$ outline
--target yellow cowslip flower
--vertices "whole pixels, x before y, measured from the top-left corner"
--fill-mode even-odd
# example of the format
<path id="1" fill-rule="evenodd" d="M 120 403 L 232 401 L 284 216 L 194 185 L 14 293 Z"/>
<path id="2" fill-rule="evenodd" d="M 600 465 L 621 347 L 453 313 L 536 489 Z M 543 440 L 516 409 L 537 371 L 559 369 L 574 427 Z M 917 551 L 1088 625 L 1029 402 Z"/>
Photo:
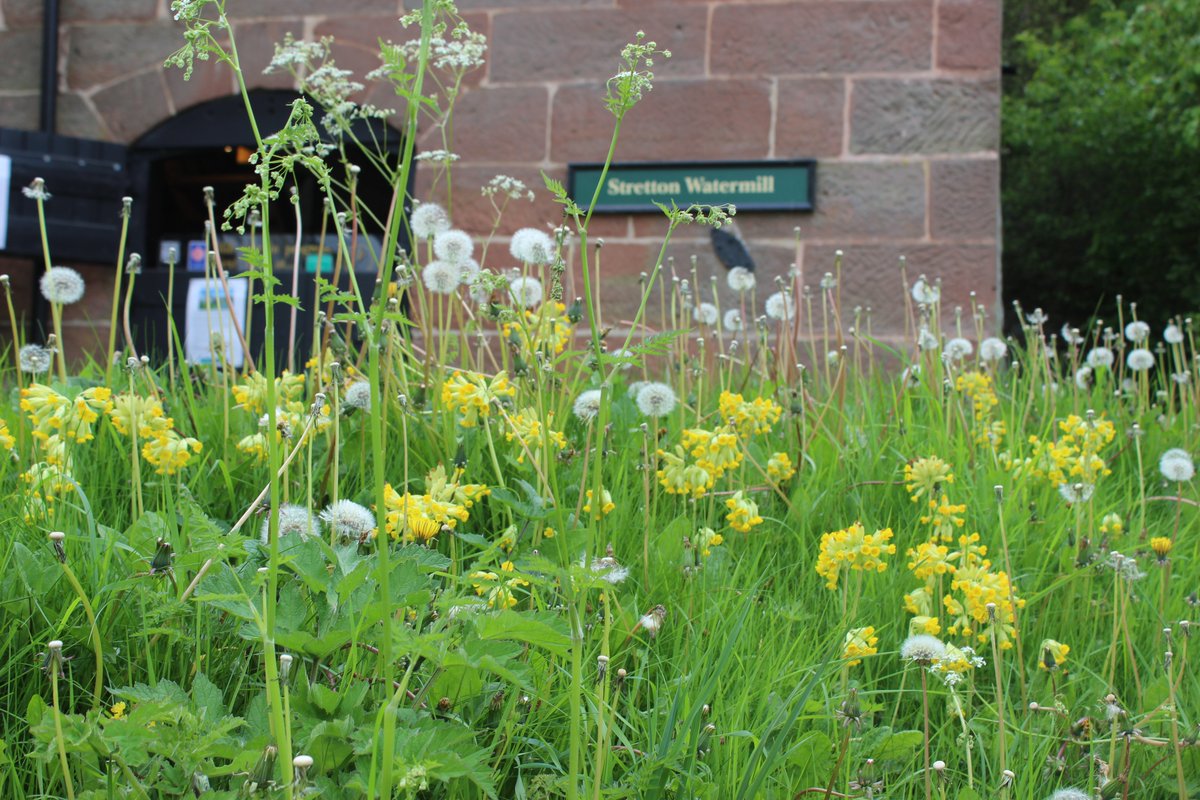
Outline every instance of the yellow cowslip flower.
<path id="1" fill-rule="evenodd" d="M 21 475 L 22 480 L 29 486 L 31 495 L 49 504 L 54 503 L 58 498 L 74 491 L 76 486 L 73 477 L 60 465 L 41 462 L 33 465 Z"/>
<path id="2" fill-rule="evenodd" d="M 977 422 L 982 422 L 999 403 L 998 399 L 992 387 L 992 382 L 990 377 L 984 373 L 976 371 L 971 371 L 960 374 L 956 379 L 955 386 L 956 390 L 964 393 L 972 400 L 974 417 Z"/>
<path id="3" fill-rule="evenodd" d="M 714 478 L 710 472 L 697 464 L 688 464 L 686 455 L 682 446 L 676 446 L 673 453 L 659 450 L 658 455 L 662 463 L 656 474 L 660 483 L 669 494 L 688 495 L 697 499 L 705 495 L 713 486 Z"/>
<path id="4" fill-rule="evenodd" d="M 777 452 L 772 454 L 767 464 L 767 473 L 772 482 L 780 484 L 785 482 L 795 475 L 796 471 L 787 453 L 783 452 Z"/>
<path id="5" fill-rule="evenodd" d="M 1002 571 L 992 573 L 989 562 L 976 560 L 972 563 L 960 565 L 956 570 L 951 585 L 951 593 L 944 596 L 943 603 L 952 620 L 947 627 L 948 634 L 975 638 L 979 643 L 989 642 L 989 632 L 994 628 L 997 641 L 1001 649 L 1010 649 L 1013 645 L 1015 608 L 1025 607 L 1025 600 L 1017 598 L 1014 606 L 1013 598 L 1015 593 L 1010 584 L 1007 574 Z M 988 609 L 989 604 L 994 607 L 995 617 L 993 622 Z M 956 598 L 952 592 L 957 592 L 960 596 Z"/>
<path id="6" fill-rule="evenodd" d="M 440 464 L 428 472 L 425 479 L 427 492 L 431 499 L 439 503 L 447 503 L 456 505 L 468 510 L 483 497 L 491 494 L 491 489 L 483 484 L 467 484 L 459 482 L 465 470 L 456 467 L 452 477 L 447 477 L 444 465 Z"/>
<path id="7" fill-rule="evenodd" d="M 477 595 L 482 597 L 486 595 L 486 603 L 488 607 L 502 609 L 511 608 L 517 605 L 518 601 L 515 592 L 516 588 L 529 586 L 529 582 L 521 577 L 514 577 L 503 579 L 494 572 L 481 570 L 472 572 L 469 577 L 472 581 L 473 588 Z"/>
<path id="8" fill-rule="evenodd" d="M 702 557 L 708 557 L 711 553 L 711 548 L 723 544 L 723 536 L 711 528 L 707 527 L 703 527 L 699 529 L 695 546 L 700 553 Z"/>
<path id="9" fill-rule="evenodd" d="M 586 502 L 583 508 L 584 513 L 592 514 L 593 519 L 598 520 L 612 512 L 615 508 L 615 504 L 612 499 L 611 493 L 607 489 L 601 488 L 601 500 L 599 509 L 593 514 L 593 490 L 589 488 L 586 492 Z"/>
<path id="10" fill-rule="evenodd" d="M 143 438 L 149 438 L 166 429 L 173 427 L 173 421 L 167 417 L 159 400 L 154 397 L 144 397 L 126 392 L 115 396 L 109 415 L 114 427 L 122 435 L 129 436 L 135 420 L 138 427 L 138 435 Z"/>
<path id="11" fill-rule="evenodd" d="M 1150 541 L 1150 545 L 1157 558 L 1160 563 L 1164 563 L 1168 560 L 1168 556 L 1173 547 L 1173 543 L 1171 539 L 1167 537 L 1153 537 Z"/>
<path id="12" fill-rule="evenodd" d="M 93 426 L 102 414 L 107 413 L 112 407 L 112 391 L 106 387 L 92 387 L 81 391 L 72 398 L 68 398 L 49 387 L 38 383 L 21 390 L 20 408 L 26 412 L 33 425 L 32 435 L 42 441 L 58 433 L 65 442 L 87 442 L 93 438 Z"/>
<path id="13" fill-rule="evenodd" d="M 489 381 L 485 381 L 483 376 L 456 371 L 443 383 L 441 397 L 444 405 L 461 415 L 460 423 L 461 427 L 476 427 L 480 418 L 489 416 L 492 402 L 502 397 L 510 397 L 515 395 L 516 389 L 509 383 L 506 372 L 500 372 Z"/>
<path id="14" fill-rule="evenodd" d="M 244 383 L 233 386 L 232 391 L 238 407 L 255 414 L 263 414 L 267 408 L 267 385 L 266 378 L 262 373 L 256 372 L 246 376 Z M 292 374 L 285 370 L 274 381 L 277 404 L 286 404 L 287 402 L 300 400 L 304 390 L 305 378 L 304 374 Z"/>
<path id="15" fill-rule="evenodd" d="M 728 510 L 726 521 L 733 529 L 747 534 L 753 527 L 762 523 L 763 519 L 758 513 L 757 504 L 752 500 L 744 496 L 743 491 L 739 490 L 724 502 Z"/>
<path id="16" fill-rule="evenodd" d="M 954 567 L 949 557 L 950 552 L 948 547 L 931 540 L 908 550 L 906 554 L 909 558 L 908 568 L 919 580 L 927 580 L 938 575 L 942 575 L 952 572 Z"/>
<path id="17" fill-rule="evenodd" d="M 12 435 L 8 426 L 5 420 L 0 419 L 0 448 L 11 451 L 16 445 L 16 439 Z"/>
<path id="18" fill-rule="evenodd" d="M 836 589 L 842 569 L 883 572 L 888 567 L 882 556 L 895 554 L 895 545 L 888 543 L 894 537 L 891 528 L 882 529 L 868 535 L 861 523 L 856 522 L 845 529 L 827 533 L 822 536 L 816 571 L 825 578 L 827 589 Z"/>
<path id="19" fill-rule="evenodd" d="M 156 473 L 164 475 L 173 475 L 189 463 L 193 454 L 199 454 L 202 449 L 202 443 L 194 438 L 181 436 L 173 430 L 168 429 L 144 443 L 141 453 L 148 463 L 156 467 Z"/>
<path id="20" fill-rule="evenodd" d="M 407 493 L 401 495 L 394 490 L 390 484 L 385 484 L 385 528 L 389 536 L 394 540 L 425 543 L 436 536 L 442 528 L 443 521 L 435 518 L 431 509 L 428 495 L 417 496 Z M 465 509 L 460 509 L 460 515 L 450 516 L 446 514 L 447 508 L 441 508 L 445 522 L 448 527 L 454 527 L 460 519 L 465 520 L 467 516 Z"/>
<path id="21" fill-rule="evenodd" d="M 1039 648 L 1039 669 L 1050 671 L 1059 670 L 1065 662 L 1070 651 L 1069 646 L 1052 639 L 1044 639 Z"/>
<path id="22" fill-rule="evenodd" d="M 726 472 L 737 468 L 742 462 L 744 457 L 739 445 L 738 437 L 729 425 L 711 431 L 700 429 L 685 429 L 682 434 L 683 447 L 688 450 L 696 460 L 696 464 L 712 475 L 715 480 Z"/>
<path id="23" fill-rule="evenodd" d="M 940 494 L 936 500 L 931 494 L 927 502 L 928 508 L 928 513 L 920 517 L 920 522 L 931 526 L 935 537 L 939 537 L 944 541 L 949 541 L 953 536 L 954 527 L 962 528 L 966 521 L 958 515 L 965 513 L 967 508 L 965 504 L 951 504 L 944 492 Z"/>
<path id="24" fill-rule="evenodd" d="M 923 495 L 940 492 L 943 485 L 954 482 L 954 477 L 948 464 L 937 456 L 931 456 L 904 464 L 904 480 L 912 501 L 916 502 Z"/>
<path id="25" fill-rule="evenodd" d="M 917 615 L 909 622 L 909 635 L 929 635 L 936 636 L 941 633 L 941 626 L 939 621 L 936 617 L 923 615 Z"/>
<path id="26" fill-rule="evenodd" d="M 850 629 L 846 635 L 842 654 L 842 658 L 851 659 L 846 663 L 847 667 L 855 666 L 861 663 L 863 657 L 877 654 L 877 648 L 878 638 L 875 634 L 875 629 L 872 625 L 866 627 Z"/>
<path id="27" fill-rule="evenodd" d="M 260 464 L 265 463 L 268 457 L 268 442 L 264 433 L 261 432 L 249 435 L 239 440 L 236 446 L 236 450 L 254 458 L 256 464 Z"/>
<path id="28" fill-rule="evenodd" d="M 523 351 L 531 355 L 536 352 L 551 354 L 561 354 L 574 336 L 574 324 L 567 313 L 566 306 L 560 302 L 550 300 L 543 303 L 539 308 L 523 311 L 519 319 L 504 323 L 501 329 L 503 337 Z"/>
<path id="29" fill-rule="evenodd" d="M 972 648 L 960 648 L 950 643 L 946 643 L 944 653 L 936 662 L 936 671 L 943 673 L 952 673 L 958 675 L 963 675 L 972 669 L 979 661 Z"/>
<path id="30" fill-rule="evenodd" d="M 517 447 L 517 463 L 525 463 L 526 450 L 536 454 L 545 446 L 562 450 L 566 448 L 566 440 L 562 431 L 556 431 L 545 425 L 537 418 L 536 409 L 527 408 L 508 418 L 509 429 L 506 433 L 506 440 L 511 442 L 516 438 L 524 447 Z M 547 415 L 547 424 L 553 419 L 553 413 Z"/>
<path id="31" fill-rule="evenodd" d="M 903 604 L 905 612 L 919 616 L 932 616 L 934 611 L 933 591 L 928 585 L 912 591 L 903 596 Z"/>
<path id="32" fill-rule="evenodd" d="M 113 705 L 110 709 L 110 718 L 116 720 L 124 719 L 127 706 L 125 702 L 121 701 Z"/>
<path id="33" fill-rule="evenodd" d="M 719 397 L 719 413 L 726 425 L 731 426 L 744 436 L 769 433 L 782 414 L 782 407 L 769 398 L 759 397 L 747 402 L 741 394 L 735 394 L 724 390 Z"/>
<path id="34" fill-rule="evenodd" d="M 1101 533 L 1108 534 L 1114 536 L 1118 536 L 1124 531 L 1123 520 L 1119 514 L 1114 512 L 1106 515 L 1101 520 L 1100 528 Z"/>

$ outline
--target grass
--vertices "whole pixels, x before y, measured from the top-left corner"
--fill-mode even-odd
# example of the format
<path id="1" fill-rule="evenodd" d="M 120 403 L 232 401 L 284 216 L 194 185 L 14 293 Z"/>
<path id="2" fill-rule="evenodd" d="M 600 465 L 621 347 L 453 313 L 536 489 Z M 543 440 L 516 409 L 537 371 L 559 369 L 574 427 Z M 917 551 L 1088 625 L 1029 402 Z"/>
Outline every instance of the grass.
<path id="1" fill-rule="evenodd" d="M 1195 485 L 1164 477 L 1159 458 L 1174 447 L 1194 453 L 1198 379 L 1190 320 L 1137 374 L 1124 365 L 1138 344 L 1096 325 L 1075 345 L 1051 339 L 1035 314 L 1021 341 L 983 342 L 990 321 L 981 307 L 953 319 L 927 282 L 914 295 L 902 264 L 906 333 L 888 345 L 840 304 L 841 258 L 812 296 L 796 277 L 739 295 L 708 293 L 709 278 L 660 259 L 644 282 L 638 318 L 627 332 L 602 330 L 586 213 L 548 180 L 581 247 L 545 235 L 539 254 L 515 247 L 520 276 L 495 269 L 509 257 L 488 232 L 471 232 L 489 248 L 481 274 L 443 294 L 428 267 L 439 242 L 392 207 L 349 218 L 391 242 L 410 232 L 419 244 L 404 260 L 381 250 L 378 286 L 320 287 L 332 310 L 288 374 L 269 346 L 255 351 L 257 371 L 228 366 L 229 340 L 203 365 L 168 356 L 82 363 L 64 380 L 65 354 L 7 354 L 0 515 L 8 532 L 0 546 L 0 794 L 5 797 L 640 798 L 874 797 L 1038 800 L 1065 786 L 1109 798 L 1195 796 L 1198 685 L 1188 647 L 1199 579 Z M 270 219 L 258 193 L 286 188 L 293 169 L 316 169 L 336 207 L 353 193 L 353 175 L 303 161 L 317 135 L 299 103 L 285 135 L 264 140 L 261 179 L 232 221 L 256 208 L 267 224 L 244 257 L 257 301 L 277 331 L 290 313 L 259 253 L 269 253 Z M 606 99 L 617 120 L 649 89 L 654 44 L 636 40 Z M 440 7 L 425 5 L 408 67 L 443 87 L 429 55 Z M 727 224 L 729 209 L 667 209 L 667 238 L 685 224 Z M 751 322 L 746 332 L 698 322 L 721 297 Z M 508 287 L 533 277 L 547 299 L 520 303 Z M 1114 366 L 1079 372 L 1095 347 L 1114 348 Z M 209 24 L 227 31 L 224 4 L 211 4 Z M 404 187 L 412 152 L 392 172 Z"/>

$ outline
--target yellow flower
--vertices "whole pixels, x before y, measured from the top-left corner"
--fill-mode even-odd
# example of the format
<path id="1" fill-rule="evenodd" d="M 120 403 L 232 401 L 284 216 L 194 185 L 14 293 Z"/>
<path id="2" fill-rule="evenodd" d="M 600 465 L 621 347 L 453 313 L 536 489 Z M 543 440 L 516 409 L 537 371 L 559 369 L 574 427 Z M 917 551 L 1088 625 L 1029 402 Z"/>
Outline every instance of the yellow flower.
<path id="1" fill-rule="evenodd" d="M 246 376 L 244 383 L 233 386 L 232 391 L 238 406 L 258 416 L 267 410 L 267 385 L 266 378 L 262 373 L 256 372 Z M 290 401 L 298 401 L 303 393 L 305 378 L 303 374 L 292 374 L 286 370 L 274 380 L 277 405 L 282 405 Z"/>
<path id="2" fill-rule="evenodd" d="M 954 567 L 949 557 L 950 552 L 948 547 L 931 540 L 907 551 L 907 555 L 910 559 L 908 567 L 918 579 L 927 580 L 934 576 L 946 574 L 953 571 Z"/>
<path id="3" fill-rule="evenodd" d="M 556 533 L 555 529 L 551 527 L 546 527 L 542 533 L 543 538 L 549 539 L 555 537 Z"/>
<path id="4" fill-rule="evenodd" d="M 552 430 L 548 425 L 543 425 L 532 408 L 526 408 L 509 418 L 510 429 L 506 433 L 506 440 L 510 442 L 517 438 L 522 446 L 517 449 L 517 463 L 524 463 L 527 450 L 536 455 L 545 446 L 561 450 L 566 447 L 566 440 L 563 432 Z M 547 416 L 548 423 L 553 418 L 552 413 Z"/>
<path id="5" fill-rule="evenodd" d="M 723 391 L 719 398 L 719 412 L 724 422 L 733 427 L 743 436 L 768 433 L 782 415 L 782 407 L 769 398 L 759 397 L 747 402 L 742 395 Z"/>
<path id="6" fill-rule="evenodd" d="M 106 387 L 93 387 L 83 390 L 70 399 L 49 387 L 38 383 L 21 390 L 20 408 L 26 412 L 33 426 L 32 435 L 43 442 L 57 433 L 65 442 L 87 442 L 93 438 L 93 426 L 102 414 L 107 413 L 112 407 L 112 391 Z"/>
<path id="7" fill-rule="evenodd" d="M 161 431 L 172 427 L 173 421 L 166 416 L 160 402 L 155 397 L 144 397 L 128 393 L 123 393 L 113 398 L 113 408 L 108 412 L 113 425 L 121 435 L 129 436 L 133 427 L 135 418 L 138 429 L 138 435 L 143 438 L 149 438 Z"/>
<path id="8" fill-rule="evenodd" d="M 669 494 L 689 495 L 697 499 L 705 495 L 714 483 L 713 475 L 698 464 L 688 464 L 686 455 L 682 446 L 676 446 L 673 453 L 659 450 L 658 455 L 662 462 L 662 466 L 656 473 L 660 483 Z"/>
<path id="9" fill-rule="evenodd" d="M 16 444 L 16 439 L 12 435 L 5 421 L 0 418 L 0 447 L 6 450 L 12 450 Z"/>
<path id="10" fill-rule="evenodd" d="M 1052 639 L 1044 639 L 1039 648 L 1039 669 L 1050 671 L 1060 669 L 1065 662 L 1070 651 L 1069 646 Z"/>
<path id="11" fill-rule="evenodd" d="M 795 475 L 796 471 L 787 453 L 783 452 L 777 452 L 772 455 L 768 461 L 767 466 L 767 473 L 769 478 L 776 484 L 780 484 L 785 482 Z"/>
<path id="12" fill-rule="evenodd" d="M 758 513 L 758 508 L 755 502 L 745 497 L 743 492 L 739 490 L 724 502 L 728 510 L 726 520 L 733 529 L 747 534 L 753 527 L 762 523 L 763 519 Z"/>
<path id="13" fill-rule="evenodd" d="M 861 523 L 856 522 L 846 529 L 827 533 L 822 536 L 816 571 L 825 578 L 827 588 L 835 590 L 843 567 L 851 570 L 883 572 L 888 567 L 882 556 L 895 554 L 895 545 L 888 543 L 894 537 L 891 528 L 882 529 L 868 535 Z"/>
<path id="14" fill-rule="evenodd" d="M 1173 543 L 1171 539 L 1167 537 L 1153 537 L 1150 541 L 1150 545 L 1157 558 L 1160 563 L 1165 563 L 1173 547 Z"/>
<path id="15" fill-rule="evenodd" d="M 127 708 L 127 704 L 122 701 L 113 705 L 110 709 L 110 717 L 115 720 L 124 719 Z"/>
<path id="16" fill-rule="evenodd" d="M 737 436 L 729 425 L 712 431 L 701 429 L 688 429 L 683 431 L 682 437 L 683 447 L 689 451 L 696 460 L 696 464 L 711 475 L 714 479 L 739 466 L 743 459 Z"/>
<path id="17" fill-rule="evenodd" d="M 536 310 L 526 310 L 518 320 L 504 323 L 501 330 L 504 338 L 522 350 L 531 354 L 537 351 L 548 353 L 561 354 L 569 343 L 573 335 L 574 325 L 567 313 L 566 306 L 559 302 L 551 300 L 544 303 Z"/>
<path id="18" fill-rule="evenodd" d="M 1124 530 L 1123 523 L 1121 516 L 1114 512 L 1106 515 L 1101 519 L 1100 532 L 1118 537 Z"/>
<path id="19" fill-rule="evenodd" d="M 487 571 L 475 571 L 470 574 L 474 591 L 480 597 L 486 596 L 487 607 L 502 609 L 514 607 L 519 602 L 514 591 L 520 587 L 529 587 L 529 582 L 523 578 L 517 577 L 502 579 L 495 572 Z"/>
<path id="20" fill-rule="evenodd" d="M 586 492 L 587 503 L 582 507 L 584 512 L 593 515 L 593 519 L 599 519 L 611 513 L 615 508 L 615 504 L 612 499 L 611 493 L 607 489 L 601 488 L 601 500 L 600 507 L 597 512 L 593 514 L 592 508 L 593 490 L 589 489 Z"/>
<path id="21" fill-rule="evenodd" d="M 148 463 L 156 467 L 156 474 L 173 475 L 188 464 L 193 454 L 198 454 L 202 449 L 202 444 L 195 438 L 181 436 L 169 428 L 144 444 L 141 453 Z"/>
<path id="22" fill-rule="evenodd" d="M 850 667 L 861 663 L 862 657 L 877 654 L 878 637 L 874 635 L 875 631 L 873 626 L 850 629 L 845 636 L 842 658 L 850 659 L 845 666 Z"/>
<path id="23" fill-rule="evenodd" d="M 966 504 L 951 504 L 945 494 L 941 493 L 936 501 L 931 494 L 927 502 L 929 513 L 920 517 L 920 522 L 931 526 L 935 535 L 946 541 L 952 539 L 954 527 L 963 527 L 964 519 L 958 515 L 966 512 Z"/>
<path id="24" fill-rule="evenodd" d="M 907 490 L 914 503 L 923 495 L 939 492 L 944 484 L 955 482 L 948 463 L 936 456 L 930 456 L 926 458 L 917 459 L 905 465 L 904 470 L 904 478 Z"/>
<path id="25" fill-rule="evenodd" d="M 476 374 L 466 375 L 456 370 L 449 379 L 443 383 L 441 397 L 444 405 L 461 415 L 460 423 L 461 427 L 476 427 L 480 418 L 489 416 L 492 402 L 502 397 L 510 397 L 515 395 L 517 389 L 509 384 L 506 372 L 500 372 L 489 381 Z"/>
<path id="26" fill-rule="evenodd" d="M 917 615 L 909 622 L 909 635 L 929 635 L 936 636 L 941 633 L 941 627 L 940 623 L 936 617 L 923 615 Z"/>
<path id="27" fill-rule="evenodd" d="M 702 557 L 708 557 L 711 553 L 711 548 L 723 544 L 723 536 L 707 526 L 699 529 L 695 545 Z"/>

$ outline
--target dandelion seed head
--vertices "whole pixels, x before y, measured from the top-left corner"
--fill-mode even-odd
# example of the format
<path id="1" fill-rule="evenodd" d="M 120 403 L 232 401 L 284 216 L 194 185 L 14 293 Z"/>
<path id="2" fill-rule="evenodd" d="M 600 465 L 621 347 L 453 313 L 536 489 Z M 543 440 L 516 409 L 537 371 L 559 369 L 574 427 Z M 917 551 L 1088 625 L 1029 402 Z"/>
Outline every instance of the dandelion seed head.
<path id="1" fill-rule="evenodd" d="M 600 409 L 601 393 L 600 389 L 591 389 L 583 392 L 577 397 L 573 406 L 573 413 L 580 421 L 586 423 L 595 418 L 598 414 Z"/>
<path id="2" fill-rule="evenodd" d="M 1069 322 L 1063 325 L 1060 331 L 1061 338 L 1068 344 L 1073 345 L 1083 344 L 1084 339 L 1078 329 L 1072 327 Z"/>
<path id="3" fill-rule="evenodd" d="M 515 277 L 509 281 L 509 293 L 514 303 L 525 308 L 532 308 L 537 306 L 541 303 L 544 296 L 544 292 L 541 282 L 536 278 L 529 276 Z"/>
<path id="4" fill-rule="evenodd" d="M 1166 326 L 1163 333 L 1163 340 L 1168 344 L 1181 344 L 1184 340 L 1184 333 L 1178 326 L 1172 323 Z"/>
<path id="5" fill-rule="evenodd" d="M 738 332 L 742 331 L 744 327 L 740 310 L 735 308 L 727 310 L 722 321 L 724 329 L 731 332 Z"/>
<path id="6" fill-rule="evenodd" d="M 369 383 L 365 381 L 355 381 L 346 388 L 342 401 L 342 405 L 348 408 L 362 409 L 365 410 L 370 408 L 371 400 L 371 388 Z"/>
<path id="7" fill-rule="evenodd" d="M 1168 450 L 1160 457 L 1159 466 L 1160 471 L 1167 480 L 1175 482 L 1182 482 L 1191 480 L 1196 472 L 1193 459 L 1189 452 L 1181 448 L 1173 448 Z"/>
<path id="8" fill-rule="evenodd" d="M 79 273 L 72 268 L 60 266 L 53 266 L 45 272 L 41 278 L 39 284 L 42 295 L 50 303 L 60 305 L 69 305 L 77 302 L 83 297 L 85 290 L 85 282 Z"/>
<path id="9" fill-rule="evenodd" d="M 732 290 L 739 293 L 743 293 L 754 289 L 757 283 L 757 279 L 754 272 L 744 267 L 736 266 L 729 270 L 726 276 L 726 282 L 728 287 Z"/>
<path id="10" fill-rule="evenodd" d="M 936 637 L 926 634 L 916 634 L 906 638 L 901 645 L 900 652 L 902 660 L 916 663 L 924 667 L 940 659 L 945 655 L 946 649 L 945 644 Z"/>
<path id="11" fill-rule="evenodd" d="M 648 417 L 655 418 L 668 416 L 677 406 L 677 397 L 675 391 L 668 384 L 657 382 L 650 382 L 643 386 L 636 396 L 636 403 L 642 414 Z"/>
<path id="12" fill-rule="evenodd" d="M 19 367 L 22 372 L 35 375 L 47 372 L 50 368 L 52 360 L 52 351 L 37 344 L 27 344 L 20 349 L 18 356 Z"/>
<path id="13" fill-rule="evenodd" d="M 939 345 L 938 337 L 928 329 L 928 327 L 922 326 L 919 331 L 917 340 L 918 346 L 922 351 L 929 351 L 936 350 Z"/>
<path id="14" fill-rule="evenodd" d="M 434 260 L 425 266 L 422 271 L 422 280 L 427 290 L 433 293 L 447 295 L 453 293 L 460 284 L 461 270 L 457 264 L 441 260 Z"/>
<path id="15" fill-rule="evenodd" d="M 419 240 L 426 240 L 450 229 L 450 219 L 445 209 L 436 203 L 428 202 L 423 202 L 416 207 L 412 213 L 410 223 L 414 236 Z"/>
<path id="16" fill-rule="evenodd" d="M 321 512 L 320 518 L 334 534 L 339 541 L 347 542 L 360 540 L 369 534 L 376 526 L 376 519 L 374 514 L 364 506 L 349 500 L 339 500 L 331 505 Z"/>
<path id="17" fill-rule="evenodd" d="M 1068 504 L 1076 504 L 1085 503 L 1089 501 L 1093 495 L 1095 487 L 1094 484 L 1078 482 L 1074 483 L 1067 482 L 1059 486 L 1059 493 Z"/>
<path id="18" fill-rule="evenodd" d="M 460 230 L 452 229 L 436 233 L 433 238 L 433 250 L 436 258 L 455 264 L 461 264 L 473 255 L 474 243 L 469 234 Z"/>
<path id="19" fill-rule="evenodd" d="M 303 541 L 320 535 L 320 522 L 307 507 L 295 504 L 284 504 L 279 509 L 278 537 L 297 536 Z M 270 521 L 269 517 L 264 519 L 261 531 L 261 539 L 264 544 L 269 543 L 269 525 Z"/>
<path id="20" fill-rule="evenodd" d="M 920 275 L 911 290 L 911 295 L 914 301 L 922 305 L 932 305 L 936 303 L 940 300 L 940 288 L 928 281 L 925 275 Z"/>
<path id="21" fill-rule="evenodd" d="M 717 306 L 711 303 L 705 302 L 701 302 L 694 308 L 693 315 L 696 321 L 705 326 L 712 326 L 717 324 L 719 317 L 719 312 Z"/>
<path id="22" fill-rule="evenodd" d="M 474 285 L 479 278 L 481 272 L 481 268 L 478 262 L 469 256 L 457 263 L 460 269 L 460 281 L 462 285 L 470 287 Z"/>
<path id="23" fill-rule="evenodd" d="M 1149 336 L 1151 332 L 1150 326 L 1145 321 L 1135 320 L 1127 324 L 1124 330 L 1125 337 L 1130 341 L 1136 343 L 1144 342 Z"/>
<path id="24" fill-rule="evenodd" d="M 1094 369 L 1103 368 L 1109 368 L 1115 363 L 1115 356 L 1112 350 L 1106 347 L 1096 347 L 1089 351 L 1086 358 L 1087 365 Z"/>
<path id="25" fill-rule="evenodd" d="M 1149 350 L 1142 348 L 1135 348 L 1129 352 L 1126 358 L 1126 363 L 1130 370 L 1137 372 L 1143 372 L 1155 367 L 1155 357 Z"/>
<path id="26" fill-rule="evenodd" d="M 555 249 L 555 242 L 547 233 L 535 228 L 522 228 L 514 233 L 510 241 L 510 252 L 517 261 L 527 264 L 548 264 L 554 259 Z"/>
<path id="27" fill-rule="evenodd" d="M 1057 790 L 1049 796 L 1049 800 L 1093 800 L 1091 793 L 1081 789 L 1070 787 Z"/>
<path id="28" fill-rule="evenodd" d="M 960 361 L 967 358 L 974 352 L 974 348 L 971 342 L 967 339 L 960 337 L 956 337 L 947 341 L 942 352 L 953 361 Z"/>
<path id="29" fill-rule="evenodd" d="M 999 362 L 1006 358 L 1008 349 L 1006 344 L 1002 339 L 995 337 L 990 337 L 985 339 L 980 343 L 979 350 L 979 354 L 981 359 L 986 362 L 993 363 Z"/>
<path id="30" fill-rule="evenodd" d="M 1074 376 L 1074 381 L 1077 388 L 1081 390 L 1086 391 L 1090 389 L 1093 381 L 1093 368 L 1085 365 L 1076 370 Z"/>
<path id="31" fill-rule="evenodd" d="M 768 317 L 775 320 L 788 321 L 794 318 L 796 311 L 794 300 L 787 293 L 780 291 L 772 294 L 767 298 L 764 304 L 764 308 Z"/>

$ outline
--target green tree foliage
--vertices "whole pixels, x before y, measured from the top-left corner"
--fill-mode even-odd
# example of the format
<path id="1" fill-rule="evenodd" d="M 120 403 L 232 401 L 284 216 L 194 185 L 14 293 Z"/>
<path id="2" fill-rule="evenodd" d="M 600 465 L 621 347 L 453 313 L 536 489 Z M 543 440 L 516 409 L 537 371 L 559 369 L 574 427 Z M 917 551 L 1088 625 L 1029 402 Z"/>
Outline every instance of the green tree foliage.
<path id="1" fill-rule="evenodd" d="M 1200 0 L 1151 0 L 1140 4 L 1101 2 L 1059 24 L 1053 16 L 1027 20 L 1033 27 L 1011 37 L 1007 50 L 1017 73 L 1007 88 L 1004 103 L 1003 205 L 1005 282 L 1008 299 L 1043 308 L 1056 320 L 1079 324 L 1099 310 L 1107 316 L 1114 294 L 1139 303 L 1139 315 L 1159 322 L 1170 314 L 1200 310 Z M 1060 9 L 1068 14 L 1076 10 L 1064 1 Z"/>

